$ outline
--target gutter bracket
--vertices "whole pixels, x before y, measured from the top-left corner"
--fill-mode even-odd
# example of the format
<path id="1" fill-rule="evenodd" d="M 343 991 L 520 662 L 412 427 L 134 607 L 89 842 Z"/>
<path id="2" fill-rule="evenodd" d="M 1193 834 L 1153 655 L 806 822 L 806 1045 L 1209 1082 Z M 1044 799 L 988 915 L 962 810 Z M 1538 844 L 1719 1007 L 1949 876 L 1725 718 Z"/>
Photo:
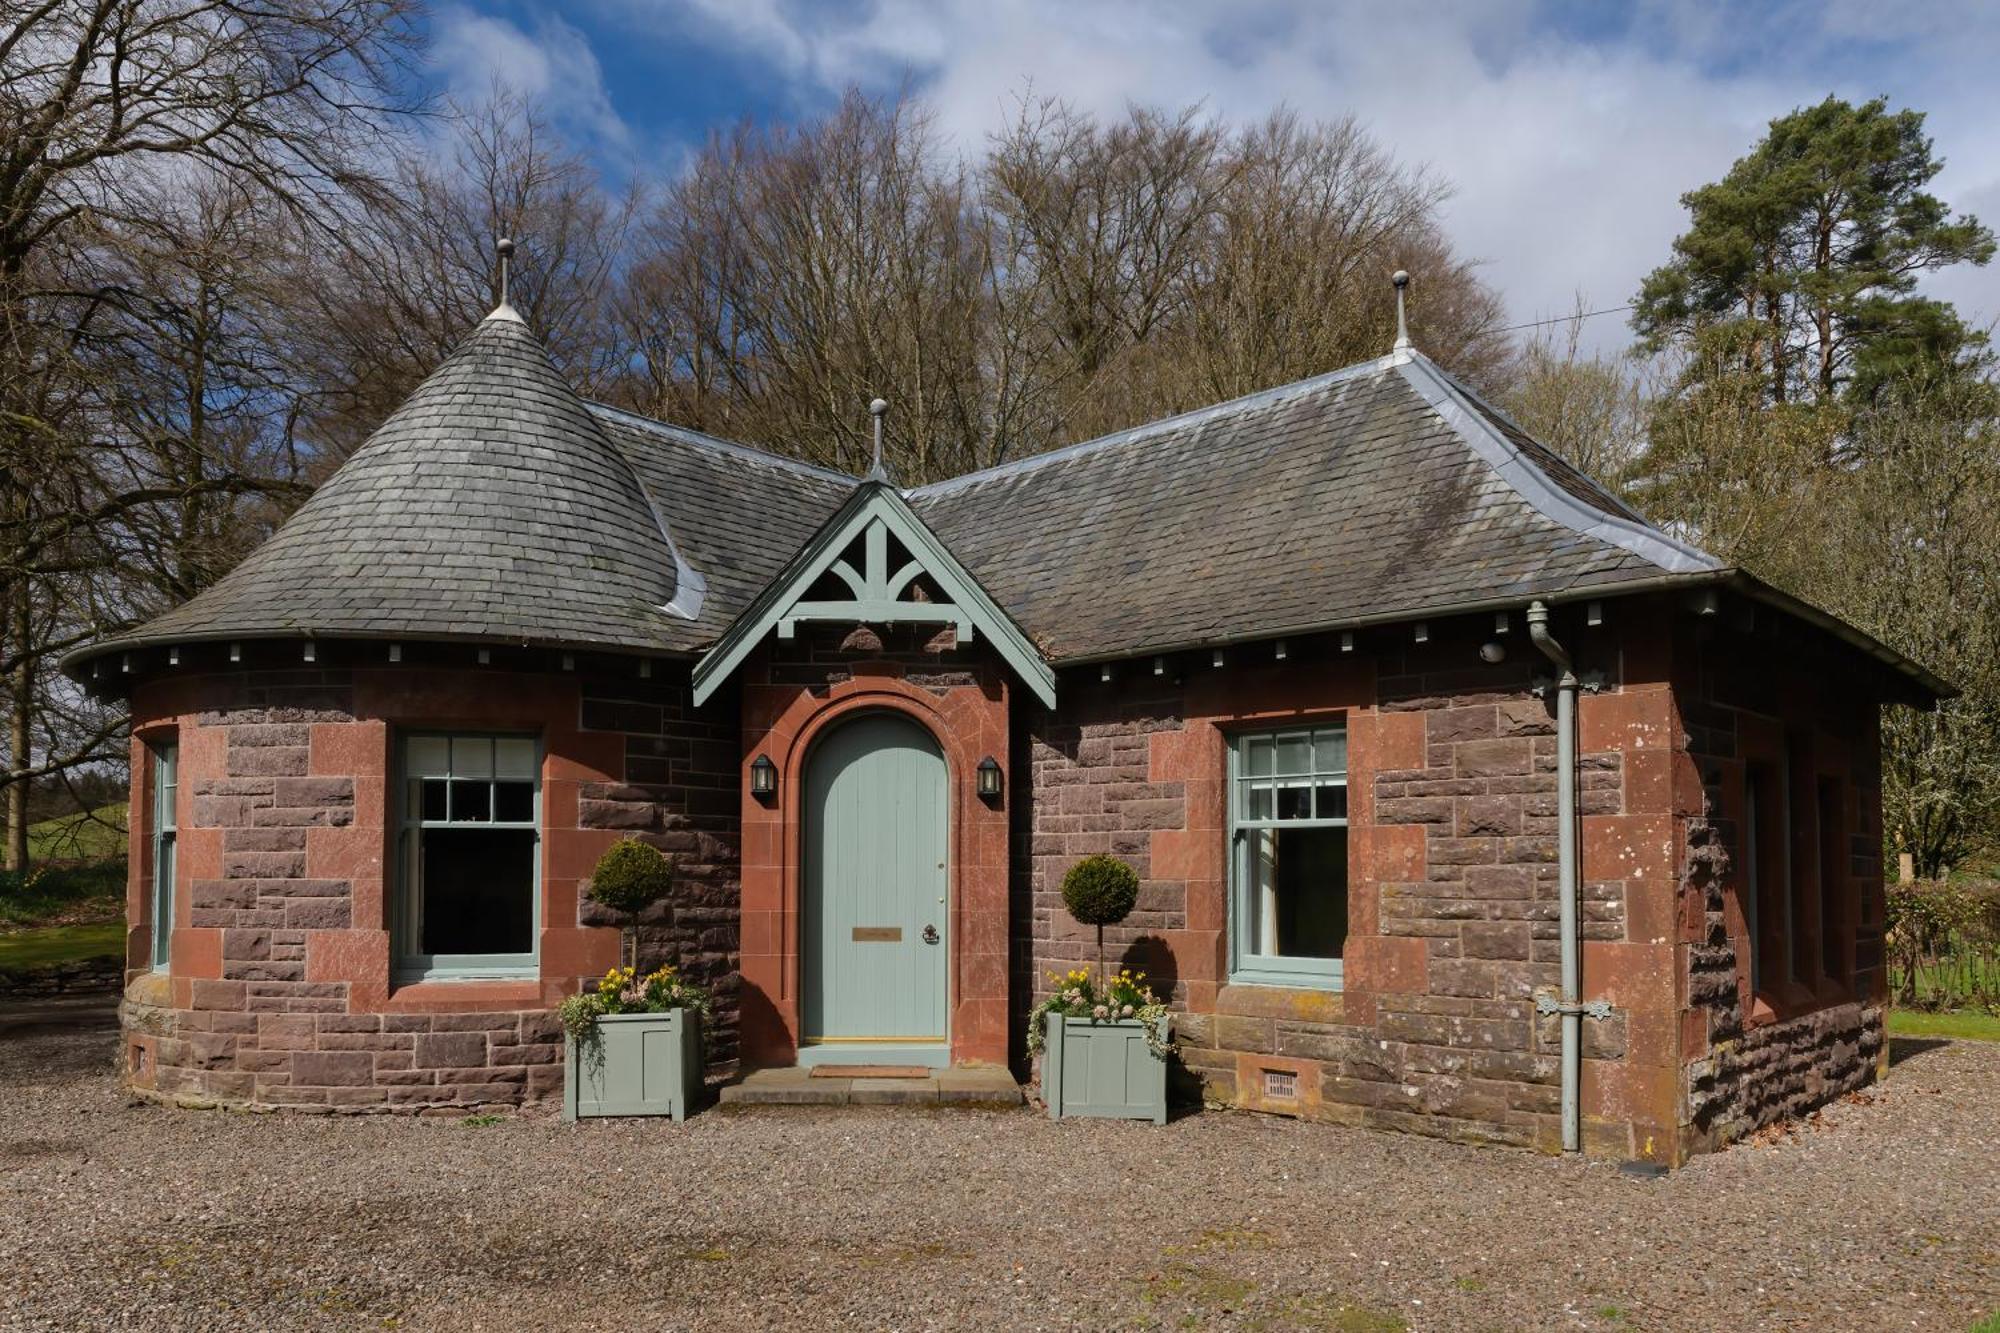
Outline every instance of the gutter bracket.
<path id="1" fill-rule="evenodd" d="M 1594 670 L 1578 674 L 1577 684 L 1584 693 L 1595 694 L 1604 693 L 1609 687 L 1609 678 L 1607 673 L 1601 670 Z M 1556 690 L 1558 682 L 1552 675 L 1537 675 L 1530 681 L 1529 692 L 1532 697 L 1545 700 Z"/>
<path id="2" fill-rule="evenodd" d="M 1609 1020 L 1613 1011 L 1610 1002 L 1602 999 L 1576 1003 L 1565 1003 L 1547 990 L 1539 990 L 1534 995 L 1536 1011 L 1541 1015 L 1576 1014 L 1599 1020 Z"/>

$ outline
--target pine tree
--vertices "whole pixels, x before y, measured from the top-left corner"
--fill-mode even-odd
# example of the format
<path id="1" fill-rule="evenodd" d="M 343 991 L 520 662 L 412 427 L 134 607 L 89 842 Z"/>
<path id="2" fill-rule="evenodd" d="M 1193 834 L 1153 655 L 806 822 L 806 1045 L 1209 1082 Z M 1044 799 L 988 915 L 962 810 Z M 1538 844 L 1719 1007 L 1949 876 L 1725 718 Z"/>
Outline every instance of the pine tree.
<path id="1" fill-rule="evenodd" d="M 1673 347 L 1724 357 L 1763 380 L 1767 401 L 1828 407 L 1869 401 L 1880 388 L 1924 366 L 1976 364 L 1984 358 L 1985 335 L 1967 327 L 1949 304 L 1914 294 L 1919 275 L 1959 263 L 1985 264 L 1995 252 L 1994 234 L 1971 215 L 1957 214 L 1925 188 L 1944 165 L 1924 133 L 1922 112 L 1890 111 L 1881 97 L 1856 106 L 1835 97 L 1771 121 L 1769 133 L 1719 181 L 1682 196 L 1693 225 L 1674 242 L 1675 258 L 1645 278 L 1632 322 L 1652 350 Z"/>

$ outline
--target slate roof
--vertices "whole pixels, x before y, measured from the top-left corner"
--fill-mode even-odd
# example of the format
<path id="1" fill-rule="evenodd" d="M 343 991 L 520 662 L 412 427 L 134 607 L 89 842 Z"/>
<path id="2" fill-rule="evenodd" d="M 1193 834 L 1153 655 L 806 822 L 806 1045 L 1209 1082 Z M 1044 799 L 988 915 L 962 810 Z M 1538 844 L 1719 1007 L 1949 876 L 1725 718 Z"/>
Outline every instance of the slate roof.
<path id="1" fill-rule="evenodd" d="M 707 581 L 700 615 L 677 629 L 676 642 L 704 646 L 716 640 L 857 486 L 856 478 L 591 402 L 589 409 L 641 475 L 686 562 Z"/>
<path id="2" fill-rule="evenodd" d="M 1403 353 L 912 492 L 912 505 L 1049 656 L 1082 660 L 1232 641 L 1369 620 L 1718 571 L 1719 562 L 1660 533 L 1416 354 Z"/>
<path id="3" fill-rule="evenodd" d="M 1951 688 L 1858 631 L 1769 589 L 1651 525 L 1420 354 L 1402 349 L 1381 359 L 903 494 L 911 509 L 1051 664 L 1071 663 L 1673 583 L 1724 582 L 1822 623 L 1937 695 Z M 122 648 L 202 640 L 297 636 L 469 639 L 689 655 L 711 648 L 840 511 L 860 480 L 578 398 L 516 315 L 503 305 L 474 332 L 268 542 L 210 589 L 137 630 L 72 653 L 69 668 Z"/>
<path id="4" fill-rule="evenodd" d="M 482 323 L 275 534 L 216 584 L 131 634 L 94 645 L 87 656 L 144 643 L 284 635 L 451 638 L 649 649 L 689 637 L 687 617 L 669 612 L 685 573 L 639 478 L 513 311 L 503 307 Z"/>

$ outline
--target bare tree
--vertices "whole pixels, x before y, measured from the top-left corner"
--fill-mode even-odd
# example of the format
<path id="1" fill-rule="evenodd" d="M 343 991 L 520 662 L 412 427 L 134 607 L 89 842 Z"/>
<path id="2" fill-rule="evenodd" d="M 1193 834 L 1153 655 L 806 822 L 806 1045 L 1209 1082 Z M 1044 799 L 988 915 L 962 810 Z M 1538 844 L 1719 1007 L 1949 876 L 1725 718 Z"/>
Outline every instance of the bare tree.
<path id="1" fill-rule="evenodd" d="M 448 105 L 435 125 L 434 154 L 416 153 L 399 161 L 389 197 L 354 218 L 341 244 L 312 255 L 299 279 L 304 298 L 290 352 L 307 395 L 307 423 L 319 445 L 322 467 L 344 459 L 499 299 L 495 241 L 507 235 L 518 243 L 509 296 L 573 382 L 585 393 L 603 393 L 626 367 L 616 308 L 623 285 L 626 241 L 641 198 L 639 186 L 612 195 L 585 157 L 559 142 L 531 100 L 497 84 L 488 97 L 472 105 Z"/>
<path id="2" fill-rule="evenodd" d="M 1646 444 L 1647 402 L 1640 371 L 1628 358 L 1585 355 L 1582 339 L 1588 305 L 1582 293 L 1576 295 L 1571 315 L 1541 329 L 1523 345 L 1505 378 L 1500 401 L 1528 432 L 1614 491 L 1623 483 Z"/>
<path id="3" fill-rule="evenodd" d="M 1450 191 L 1427 172 L 1403 168 L 1350 118 L 1311 126 L 1283 110 L 1243 133 L 1230 149 L 1232 164 L 1184 318 L 1174 330 L 1170 363 L 1193 370 L 1192 383 L 1177 384 L 1155 410 L 1180 409 L 1240 395 L 1381 355 L 1395 337 L 1394 298 L 1387 276 L 1402 267 L 1417 275 L 1410 292 L 1410 319 L 1425 351 L 1473 380 L 1488 381 L 1506 346 L 1495 330 L 1501 313 L 1498 298 L 1478 281 L 1471 265 L 1453 255 L 1437 223 L 1437 212 Z"/>
<path id="4" fill-rule="evenodd" d="M 945 155 L 922 104 L 909 96 L 879 102 L 851 93 L 829 118 L 791 131 L 743 128 L 714 140 L 650 221 L 625 311 L 634 371 L 619 396 L 637 409 L 852 470 L 868 455 L 863 404 L 878 392 L 893 400 L 888 443 L 892 465 L 909 482 L 950 475 L 1378 355 L 1393 337 L 1392 270 L 1405 265 L 1424 273 L 1417 309 L 1428 349 L 1478 379 L 1500 360 L 1496 301 L 1443 241 L 1435 217 L 1444 190 L 1422 173 L 1402 169 L 1352 123 L 1309 127 L 1286 113 L 1237 135 L 1194 108 L 1170 115 L 1138 107 L 1108 126 L 1056 100 L 1025 101 L 975 165 Z"/>
<path id="5" fill-rule="evenodd" d="M 644 364 L 622 395 L 629 404 L 691 426 L 742 436 L 833 466 L 864 467 L 870 445 L 861 406 L 878 393 L 894 398 L 888 446 L 906 480 L 958 467 L 983 432 L 986 251 L 963 172 L 942 158 L 928 114 L 913 101 L 876 102 L 851 93 L 828 118 L 800 128 L 759 131 L 747 126 L 715 139 L 683 180 L 672 187 L 647 232 L 647 251 L 635 268 L 625 319 Z"/>
<path id="6" fill-rule="evenodd" d="M 1655 386 L 1648 409 L 1646 448 L 1630 469 L 1626 493 L 1651 517 L 1685 533 L 1710 552 L 1790 586 L 1802 525 L 1810 526 L 1831 472 L 1823 465 L 1845 420 L 1837 410 L 1798 405 L 1771 407 L 1759 377 L 1725 346 L 1706 345 L 1654 369 Z"/>
<path id="7" fill-rule="evenodd" d="M 1991 385 L 1965 377 L 1957 366 L 1942 364 L 1890 384 L 1856 420 L 1854 461 L 1830 474 L 1817 520 L 1800 528 L 1793 584 L 1941 673 L 1963 692 L 1930 713 L 1898 708 L 1886 713 L 1883 726 L 1884 832 L 1892 850 L 1911 853 L 1918 875 L 1929 878 L 1994 847 L 2000 818 L 2000 426 Z"/>
<path id="8" fill-rule="evenodd" d="M 86 720 L 73 740 L 55 738 L 68 695 L 52 675 L 57 654 L 106 627 L 103 566 L 119 543 L 108 536 L 139 511 L 243 491 L 243 478 L 220 468 L 162 476 L 118 473 L 97 446 L 108 405 L 123 398 L 100 353 L 120 340 L 118 317 L 144 314 L 115 247 L 156 227 L 163 198 L 220 181 L 276 202 L 297 228 L 325 228 L 353 200 L 371 196 L 376 163 L 403 102 L 397 92 L 412 37 L 410 0 L 355 0 L 333 6 L 288 0 L 252 5 L 226 0 L 0 0 L 0 459 L 7 471 L 0 531 L 0 669 L 6 672 L 5 864 L 26 862 L 28 789 L 32 780 L 102 756 L 110 720 Z"/>

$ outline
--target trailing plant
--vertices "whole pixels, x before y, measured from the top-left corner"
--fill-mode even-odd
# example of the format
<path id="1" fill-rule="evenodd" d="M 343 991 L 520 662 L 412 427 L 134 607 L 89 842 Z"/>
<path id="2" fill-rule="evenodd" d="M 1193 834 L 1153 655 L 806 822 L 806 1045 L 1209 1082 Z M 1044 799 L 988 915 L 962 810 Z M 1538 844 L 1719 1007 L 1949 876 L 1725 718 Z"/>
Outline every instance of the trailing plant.
<path id="1" fill-rule="evenodd" d="M 642 976 L 630 966 L 610 969 L 592 988 L 562 1001 L 556 1013 L 566 1033 L 580 1045 L 595 1038 L 598 1018 L 608 1015 L 669 1012 L 677 1010 L 693 1010 L 705 1020 L 711 1011 L 711 997 L 706 989 L 682 976 L 674 966 L 664 966 Z"/>
<path id="2" fill-rule="evenodd" d="M 610 846 L 594 867 L 587 892 L 590 900 L 627 918 L 621 930 L 621 957 L 626 964 L 636 966 L 638 918 L 650 906 L 666 898 L 673 891 L 675 863 L 654 847 L 635 838 L 626 838 Z"/>
<path id="3" fill-rule="evenodd" d="M 1056 990 L 1031 1011 L 1026 1042 L 1030 1055 L 1038 1054 L 1045 1044 L 1046 1015 L 1054 1014 L 1097 1022 L 1137 1021 L 1144 1026 L 1148 1049 L 1162 1059 L 1173 1049 L 1166 1022 L 1169 1010 L 1145 983 L 1146 974 L 1122 970 L 1101 984 L 1085 967 L 1063 973 L 1049 973 Z"/>
<path id="4" fill-rule="evenodd" d="M 1077 861 L 1064 876 L 1061 891 L 1066 908 L 1078 923 L 1096 927 L 1100 985 L 1104 985 L 1107 974 L 1104 958 L 1104 927 L 1122 922 L 1136 906 L 1139 884 L 1137 874 L 1128 863 L 1106 854 L 1094 854 Z"/>

